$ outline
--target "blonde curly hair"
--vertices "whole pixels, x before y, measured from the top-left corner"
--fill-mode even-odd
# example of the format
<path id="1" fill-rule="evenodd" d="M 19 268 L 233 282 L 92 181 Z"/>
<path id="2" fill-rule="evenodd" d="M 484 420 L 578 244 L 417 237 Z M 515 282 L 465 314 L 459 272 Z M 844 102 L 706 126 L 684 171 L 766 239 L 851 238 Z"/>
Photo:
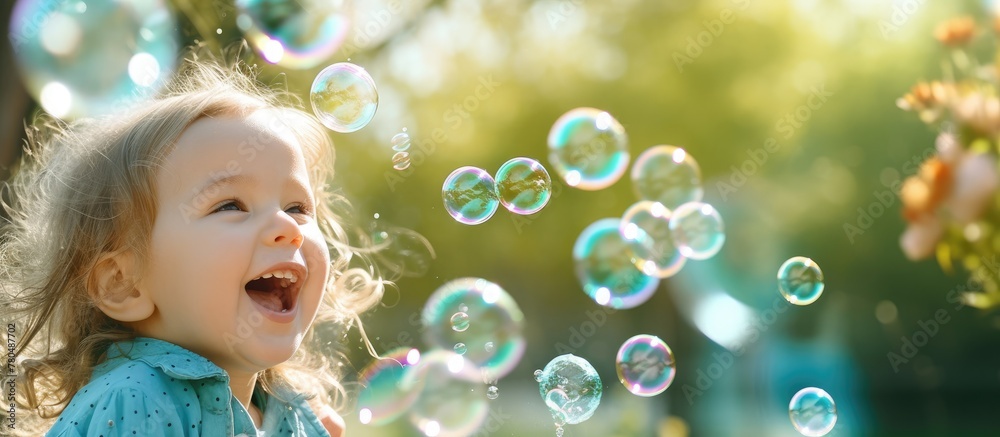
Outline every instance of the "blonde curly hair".
<path id="1" fill-rule="evenodd" d="M 316 216 L 331 251 L 331 273 L 322 304 L 302 344 L 290 360 L 260 373 L 261 388 L 275 396 L 278 384 L 309 395 L 314 411 L 332 403 L 342 409 L 344 390 L 339 382 L 340 368 L 329 360 L 331 339 L 315 335 L 318 326 L 360 324 L 359 314 L 380 302 L 387 281 L 383 280 L 363 249 L 364 235 L 353 246 L 337 212 L 346 206 L 346 200 L 328 187 L 333 171 L 333 146 L 324 128 L 309 114 L 299 109 L 301 101 L 291 93 L 260 84 L 246 65 L 231 65 L 192 54 L 160 95 L 129 112 L 99 119 L 65 123 L 49 119 L 30 125 L 22 166 L 5 188 L 3 205 L 11 217 L 0 232 L 0 276 L 3 319 L 16 321 L 18 368 L 16 380 L 18 412 L 17 433 L 36 436 L 47 430 L 79 389 L 84 386 L 112 343 L 137 337 L 130 328 L 104 314 L 93 299 L 93 270 L 101 255 L 128 248 L 144 260 L 157 212 L 155 180 L 159 166 L 185 128 L 203 117 L 246 114 L 264 108 L 284 108 L 308 161 L 316 202 Z"/>

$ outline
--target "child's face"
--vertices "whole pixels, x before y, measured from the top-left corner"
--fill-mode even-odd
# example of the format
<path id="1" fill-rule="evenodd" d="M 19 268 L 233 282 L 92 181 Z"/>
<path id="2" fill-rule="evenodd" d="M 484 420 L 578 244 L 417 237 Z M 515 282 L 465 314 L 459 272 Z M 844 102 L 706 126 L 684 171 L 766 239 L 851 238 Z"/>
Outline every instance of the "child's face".
<path id="1" fill-rule="evenodd" d="M 287 360 L 299 345 L 315 315 L 326 284 L 330 258 L 324 238 L 312 214 L 314 198 L 306 162 L 296 138 L 272 111 L 260 110 L 247 117 L 203 118 L 187 128 L 157 173 L 158 212 L 152 234 L 149 259 L 139 287 L 149 293 L 158 311 L 135 327 L 141 334 L 170 341 L 196 352 L 228 370 L 259 371 Z M 291 284 L 287 271 L 297 276 Z M 272 273 L 272 278 L 254 280 Z"/>

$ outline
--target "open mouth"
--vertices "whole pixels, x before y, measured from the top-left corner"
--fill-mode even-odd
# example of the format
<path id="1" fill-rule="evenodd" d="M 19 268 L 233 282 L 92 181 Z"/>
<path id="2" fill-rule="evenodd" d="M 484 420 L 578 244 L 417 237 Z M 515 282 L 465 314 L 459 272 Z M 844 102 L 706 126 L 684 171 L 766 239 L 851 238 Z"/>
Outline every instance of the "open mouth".
<path id="1" fill-rule="evenodd" d="M 247 283 L 245 289 L 250 298 L 259 305 L 274 312 L 287 312 L 294 308 L 300 286 L 297 275 L 289 271 L 265 274 Z"/>

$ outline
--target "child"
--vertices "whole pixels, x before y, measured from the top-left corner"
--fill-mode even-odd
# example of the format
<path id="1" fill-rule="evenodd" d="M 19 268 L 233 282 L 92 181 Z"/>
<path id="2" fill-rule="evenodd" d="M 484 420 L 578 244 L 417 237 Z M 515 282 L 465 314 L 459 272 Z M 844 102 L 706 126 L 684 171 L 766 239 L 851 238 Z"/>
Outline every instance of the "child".
<path id="1" fill-rule="evenodd" d="M 161 435 L 166 436 L 340 436 L 344 423 L 331 408 L 331 391 L 342 394 L 335 367 L 313 348 L 324 343 L 313 337 L 313 322 L 350 322 L 381 299 L 384 282 L 373 278 L 373 269 L 347 268 L 353 253 L 331 204 L 340 199 L 325 185 L 332 172 L 332 147 L 324 129 L 309 114 L 277 104 L 284 94 L 258 87 L 243 72 L 199 61 L 189 61 L 165 94 L 118 118 L 74 123 L 41 145 L 33 132 L 25 163 L 10 185 L 13 201 L 5 205 L 12 216 L 0 245 L 5 314 L 16 318 L 21 372 L 17 378 L 18 432 L 28 435 L 75 436 Z"/>

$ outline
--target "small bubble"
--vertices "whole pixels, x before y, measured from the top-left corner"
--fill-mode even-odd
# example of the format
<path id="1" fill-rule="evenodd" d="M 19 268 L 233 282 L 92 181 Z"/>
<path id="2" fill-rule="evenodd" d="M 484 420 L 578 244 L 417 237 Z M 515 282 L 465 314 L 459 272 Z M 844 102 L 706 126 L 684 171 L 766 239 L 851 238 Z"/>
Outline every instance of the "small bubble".
<path id="1" fill-rule="evenodd" d="M 543 374 L 542 370 L 538 369 L 536 369 L 533 374 L 534 375 L 534 379 L 538 382 L 541 382 L 542 378 L 542 374 Z"/>
<path id="2" fill-rule="evenodd" d="M 492 342 L 488 342 L 485 344 L 485 348 L 486 352 L 493 352 L 494 350 L 494 343 Z"/>
<path id="3" fill-rule="evenodd" d="M 456 353 L 460 355 L 464 355 L 467 351 L 467 346 L 463 343 L 459 343 L 455 344 L 454 349 L 455 353 Z"/>
<path id="4" fill-rule="evenodd" d="M 491 400 L 493 400 L 497 399 L 499 395 L 498 391 L 498 387 L 494 386 L 496 385 L 492 385 L 488 387 L 487 392 L 487 398 Z"/>
<path id="5" fill-rule="evenodd" d="M 556 431 L 556 436 L 558 437 L 562 437 L 564 433 L 564 429 L 560 426 L 557 426 Z"/>
<path id="6" fill-rule="evenodd" d="M 221 35 L 222 34 L 222 30 L 223 29 L 219 28 L 218 27 L 216 31 L 217 35 Z"/>
<path id="7" fill-rule="evenodd" d="M 459 304 L 459 311 L 462 312 L 467 312 L 468 310 L 468 306 L 463 303 Z"/>
<path id="8" fill-rule="evenodd" d="M 409 152 L 397 152 L 393 155 L 392 160 L 393 168 L 398 171 L 406 170 L 410 165 Z"/>
<path id="9" fill-rule="evenodd" d="M 451 321 L 452 329 L 457 332 L 462 332 L 466 331 L 469 327 L 470 323 L 468 314 L 464 312 L 457 312 L 451 317 Z"/>

